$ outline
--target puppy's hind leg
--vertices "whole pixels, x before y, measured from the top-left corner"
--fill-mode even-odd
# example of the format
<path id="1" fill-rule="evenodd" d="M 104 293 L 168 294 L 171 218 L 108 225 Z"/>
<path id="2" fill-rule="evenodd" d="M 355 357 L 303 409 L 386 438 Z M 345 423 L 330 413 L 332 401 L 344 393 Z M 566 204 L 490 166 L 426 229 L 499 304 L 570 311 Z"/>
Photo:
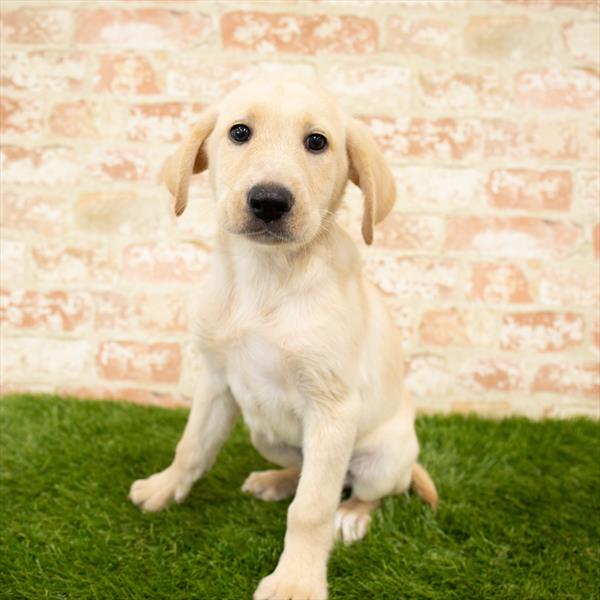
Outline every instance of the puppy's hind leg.
<path id="1" fill-rule="evenodd" d="M 275 501 L 284 499 L 293 495 L 297 488 L 302 460 L 301 452 L 297 449 L 289 446 L 269 444 L 267 440 L 260 434 L 252 433 L 252 442 L 256 449 L 269 461 L 287 468 L 279 470 L 256 471 L 249 475 L 242 486 L 242 491 L 250 493 L 260 499 L 267 501 Z"/>
<path id="2" fill-rule="evenodd" d="M 298 484 L 300 473 L 300 467 L 289 467 L 289 468 L 278 470 L 271 470 L 254 472 L 249 475 L 242 486 L 242 491 L 250 493 L 260 499 L 267 501 L 278 501 L 292 496 L 295 492 Z"/>
<path id="3" fill-rule="evenodd" d="M 335 537 L 337 541 L 341 541 L 346 544 L 350 544 L 365 537 L 371 522 L 372 514 L 380 505 L 380 500 L 364 501 L 354 496 L 341 503 L 336 512 L 335 519 Z"/>

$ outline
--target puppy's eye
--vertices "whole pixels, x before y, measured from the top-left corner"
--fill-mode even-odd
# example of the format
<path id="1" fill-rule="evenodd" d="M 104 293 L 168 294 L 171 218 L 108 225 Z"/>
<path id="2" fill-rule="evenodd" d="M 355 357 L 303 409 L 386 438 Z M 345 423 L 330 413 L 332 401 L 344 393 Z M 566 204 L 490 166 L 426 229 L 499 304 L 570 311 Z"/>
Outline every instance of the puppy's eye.
<path id="1" fill-rule="evenodd" d="M 319 134 L 310 134 L 305 138 L 304 143 L 306 149 L 311 152 L 315 153 L 319 153 L 324 151 L 327 146 L 327 139 L 323 135 Z"/>
<path id="2" fill-rule="evenodd" d="M 252 133 L 249 127 L 243 124 L 236 124 L 230 129 L 229 134 L 230 139 L 236 143 L 241 144 L 246 142 L 251 138 Z"/>

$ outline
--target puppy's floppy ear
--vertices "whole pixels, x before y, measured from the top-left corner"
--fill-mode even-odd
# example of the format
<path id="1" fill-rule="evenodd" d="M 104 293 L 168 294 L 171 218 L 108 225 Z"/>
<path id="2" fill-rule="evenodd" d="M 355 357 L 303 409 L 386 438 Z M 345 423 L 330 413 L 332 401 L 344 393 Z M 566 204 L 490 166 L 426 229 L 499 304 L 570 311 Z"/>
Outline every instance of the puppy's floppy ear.
<path id="1" fill-rule="evenodd" d="M 213 107 L 202 112 L 198 121 L 173 155 L 168 158 L 163 168 L 162 176 L 169 191 L 175 198 L 174 212 L 178 216 L 182 214 L 187 204 L 189 183 L 191 175 L 204 171 L 208 165 L 208 159 L 203 144 L 212 131 L 216 120 L 217 112 Z"/>
<path id="2" fill-rule="evenodd" d="M 374 225 L 383 220 L 392 209 L 396 195 L 394 179 L 381 151 L 377 145 L 367 126 L 356 119 L 349 119 L 347 131 L 347 150 L 349 158 L 349 177 L 351 181 L 361 188 L 364 198 L 364 210 L 362 224 L 362 234 L 367 245 L 372 243 Z"/>

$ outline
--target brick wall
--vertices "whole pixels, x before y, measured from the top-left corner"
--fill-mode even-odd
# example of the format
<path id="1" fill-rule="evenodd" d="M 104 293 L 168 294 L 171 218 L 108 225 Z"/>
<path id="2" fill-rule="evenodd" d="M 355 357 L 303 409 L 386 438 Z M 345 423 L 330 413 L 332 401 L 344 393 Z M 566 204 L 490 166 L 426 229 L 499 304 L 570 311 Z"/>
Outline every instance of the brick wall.
<path id="1" fill-rule="evenodd" d="M 189 333 L 199 286 L 215 237 L 205 176 L 198 178 L 187 212 L 177 221 L 168 212 L 166 194 L 156 180 L 160 167 L 198 111 L 250 76 L 287 67 L 317 73 L 349 109 L 368 123 L 393 166 L 399 190 L 399 203 L 367 250 L 359 239 L 359 192 L 351 190 L 339 217 L 364 249 L 366 271 L 384 293 L 404 339 L 409 386 L 424 410 L 560 416 L 583 414 L 599 416 L 600 323 L 598 318 L 600 249 L 599 102 L 599 4 L 594 0 L 454 0 L 219 2 L 177 0 L 92 2 L 3 0 L 1 17 L 2 215 L 2 374 L 4 390 L 29 389 L 166 404 L 189 403 L 195 369 Z"/>

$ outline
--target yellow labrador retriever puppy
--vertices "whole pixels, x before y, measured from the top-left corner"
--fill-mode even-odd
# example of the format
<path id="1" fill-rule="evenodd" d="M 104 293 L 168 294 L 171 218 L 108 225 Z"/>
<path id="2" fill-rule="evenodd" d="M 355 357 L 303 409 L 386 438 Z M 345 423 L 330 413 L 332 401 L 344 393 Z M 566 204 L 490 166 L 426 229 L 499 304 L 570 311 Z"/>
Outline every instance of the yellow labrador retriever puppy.
<path id="1" fill-rule="evenodd" d="M 402 390 L 402 360 L 398 334 L 375 289 L 363 278 L 358 248 L 333 219 L 349 179 L 361 188 L 364 196 L 362 231 L 366 243 L 372 243 L 374 226 L 390 212 L 395 199 L 394 180 L 366 126 L 342 113 L 336 101 L 314 81 L 271 80 L 248 83 L 226 96 L 217 108 L 206 110 L 174 156 L 166 164 L 164 175 L 178 216 L 186 207 L 190 177 L 208 167 L 219 231 L 210 274 L 202 289 L 204 304 L 197 331 L 206 374 L 198 384 L 189 418 L 171 466 L 155 475 L 133 483 L 129 498 L 144 510 L 155 511 L 184 499 L 195 481 L 209 469 L 241 410 L 257 451 L 283 469 L 251 473 L 241 489 L 265 500 L 278 500 L 296 494 L 289 507 L 284 549 L 274 572 L 260 581 L 254 599 L 322 600 L 327 597 L 326 565 L 335 536 L 348 544 L 365 536 L 373 511 L 383 496 L 405 492 L 412 482 L 419 494 L 435 508 L 437 495 L 433 482 L 417 461 L 419 447 L 414 427 L 414 407 Z M 351 499 L 339 504 L 343 485 L 352 486 Z"/>

